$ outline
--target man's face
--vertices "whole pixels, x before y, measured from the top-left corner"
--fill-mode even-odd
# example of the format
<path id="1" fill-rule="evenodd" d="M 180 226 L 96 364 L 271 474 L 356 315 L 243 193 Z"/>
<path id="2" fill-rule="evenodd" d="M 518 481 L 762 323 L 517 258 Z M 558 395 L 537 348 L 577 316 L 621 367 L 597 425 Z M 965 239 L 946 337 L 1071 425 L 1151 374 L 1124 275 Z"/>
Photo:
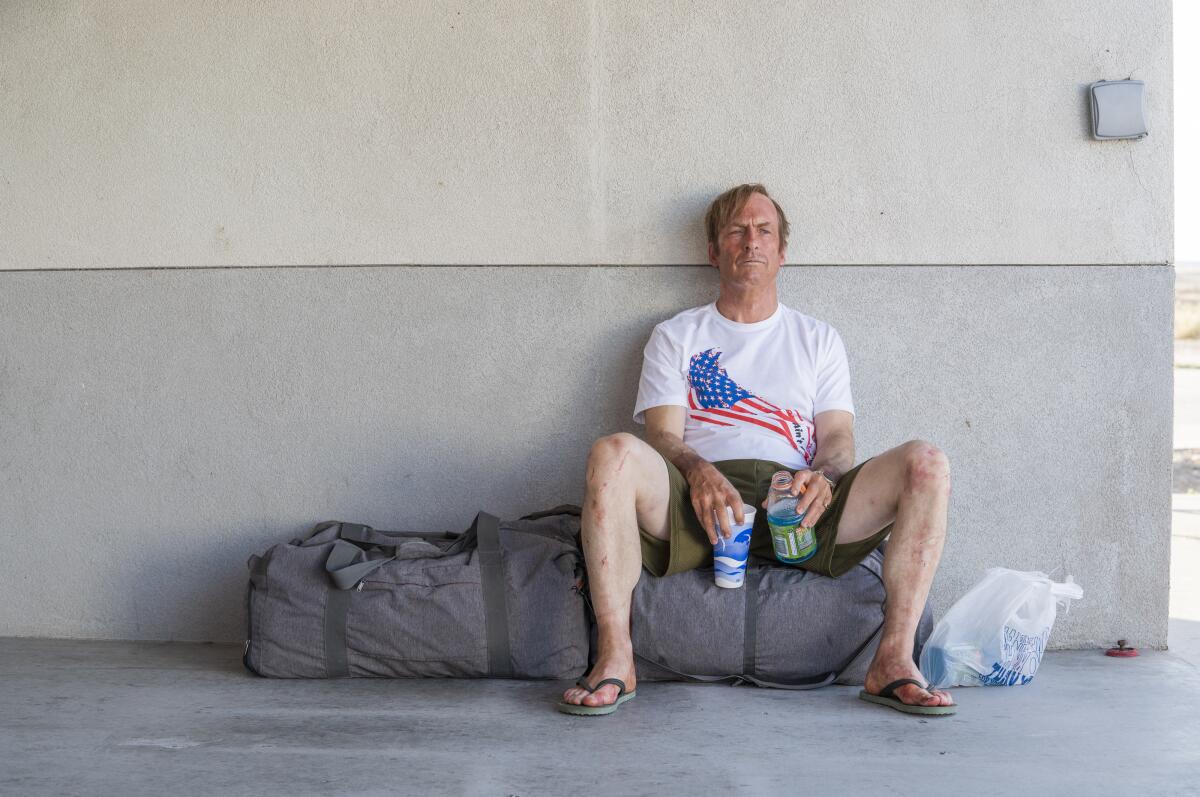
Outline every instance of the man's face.
<path id="1" fill-rule="evenodd" d="M 722 282 L 752 287 L 774 281 L 784 261 L 785 253 L 780 243 L 778 214 L 772 201 L 761 194 L 754 193 L 729 223 L 719 231 L 717 243 L 708 245 L 709 262 L 720 270 Z"/>

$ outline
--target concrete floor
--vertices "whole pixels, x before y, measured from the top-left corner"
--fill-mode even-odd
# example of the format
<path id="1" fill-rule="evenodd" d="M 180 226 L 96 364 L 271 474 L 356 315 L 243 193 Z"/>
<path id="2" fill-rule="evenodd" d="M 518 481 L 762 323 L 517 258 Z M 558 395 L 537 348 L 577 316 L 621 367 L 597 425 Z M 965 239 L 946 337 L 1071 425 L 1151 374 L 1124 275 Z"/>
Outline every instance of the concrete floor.
<path id="1" fill-rule="evenodd" d="M 954 689 L 961 711 L 953 717 L 921 719 L 858 701 L 855 688 L 837 687 L 802 693 L 724 686 L 644 683 L 637 698 L 608 718 L 562 716 L 551 708 L 560 686 L 549 682 L 395 680 L 283 681 L 256 678 L 241 669 L 237 647 L 172 643 L 90 642 L 0 638 L 0 795 L 370 794 L 467 795 L 693 794 L 1098 795 L 1200 794 L 1200 667 L 1176 653 L 1148 652 L 1138 659 L 1112 659 L 1094 651 L 1048 653 L 1034 682 L 1026 687 Z"/>

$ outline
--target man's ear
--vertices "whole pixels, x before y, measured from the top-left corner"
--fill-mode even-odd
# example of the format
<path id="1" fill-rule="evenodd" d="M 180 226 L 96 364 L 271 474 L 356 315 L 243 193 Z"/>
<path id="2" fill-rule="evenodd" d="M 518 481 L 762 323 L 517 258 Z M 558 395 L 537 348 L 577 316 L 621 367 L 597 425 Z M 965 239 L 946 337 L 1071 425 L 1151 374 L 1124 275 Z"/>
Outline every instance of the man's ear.
<path id="1" fill-rule="evenodd" d="M 718 264 L 716 245 L 709 241 L 707 248 L 709 263 L 714 267 L 719 267 Z"/>
<path id="2" fill-rule="evenodd" d="M 786 265 L 786 247 L 780 247 L 779 253 L 780 255 L 780 267 Z"/>

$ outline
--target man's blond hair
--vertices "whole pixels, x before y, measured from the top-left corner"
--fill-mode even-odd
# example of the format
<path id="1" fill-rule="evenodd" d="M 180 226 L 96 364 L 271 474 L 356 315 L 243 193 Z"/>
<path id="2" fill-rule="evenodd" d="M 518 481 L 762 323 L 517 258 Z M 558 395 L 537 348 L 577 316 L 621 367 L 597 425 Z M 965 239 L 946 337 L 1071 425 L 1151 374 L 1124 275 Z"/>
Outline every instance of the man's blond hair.
<path id="1" fill-rule="evenodd" d="M 719 195 L 710 205 L 705 216 L 705 224 L 708 242 L 713 245 L 717 245 L 720 232 L 742 209 L 753 194 L 760 194 L 771 200 L 779 216 L 779 247 L 782 252 L 787 246 L 790 228 L 783 209 L 770 195 L 764 185 L 757 183 L 739 185 Z"/>

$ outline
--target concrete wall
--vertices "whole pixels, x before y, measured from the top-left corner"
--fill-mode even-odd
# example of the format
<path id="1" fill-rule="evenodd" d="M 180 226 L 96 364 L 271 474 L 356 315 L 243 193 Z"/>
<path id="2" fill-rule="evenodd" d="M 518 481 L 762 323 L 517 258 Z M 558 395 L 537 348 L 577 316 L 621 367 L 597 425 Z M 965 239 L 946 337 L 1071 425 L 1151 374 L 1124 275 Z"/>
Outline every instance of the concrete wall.
<path id="1" fill-rule="evenodd" d="M 630 424 L 641 347 L 654 322 L 715 296 L 715 274 L 703 262 L 699 216 L 713 193 L 744 179 L 766 180 L 796 224 L 782 300 L 838 326 L 850 350 L 860 459 L 920 436 L 947 450 L 955 470 L 949 541 L 932 597 L 941 612 L 991 565 L 1072 572 L 1087 594 L 1055 630 L 1055 646 L 1166 643 L 1171 411 L 1171 92 L 1169 3 L 927 3 L 890 7 L 863 3 L 718 4 L 507 3 L 344 9 L 340 6 L 231 4 L 0 6 L 0 269 L 0 607 L 0 634 L 161 639 L 239 639 L 246 556 L 334 516 L 394 528 L 463 528 L 477 507 L 510 515 L 581 497 L 580 477 L 590 440 Z M 1150 137 L 1137 143 L 1089 140 L 1084 85 L 1133 73 L 1146 81 Z"/>
<path id="2" fill-rule="evenodd" d="M 358 12 L 337 3 L 93 3 L 0 4 L 0 141 L 2 268 L 181 267 L 202 265 L 463 264 L 671 265 L 706 262 L 697 220 L 715 192 L 752 178 L 767 182 L 798 222 L 791 262 L 854 264 L 1139 264 L 1171 261 L 1170 0 L 1043 2 L 832 2 L 750 3 L 499 0 L 495 2 L 357 4 Z M 1146 81 L 1151 137 L 1135 144 L 1090 141 L 1085 85 L 1132 74 Z"/>

